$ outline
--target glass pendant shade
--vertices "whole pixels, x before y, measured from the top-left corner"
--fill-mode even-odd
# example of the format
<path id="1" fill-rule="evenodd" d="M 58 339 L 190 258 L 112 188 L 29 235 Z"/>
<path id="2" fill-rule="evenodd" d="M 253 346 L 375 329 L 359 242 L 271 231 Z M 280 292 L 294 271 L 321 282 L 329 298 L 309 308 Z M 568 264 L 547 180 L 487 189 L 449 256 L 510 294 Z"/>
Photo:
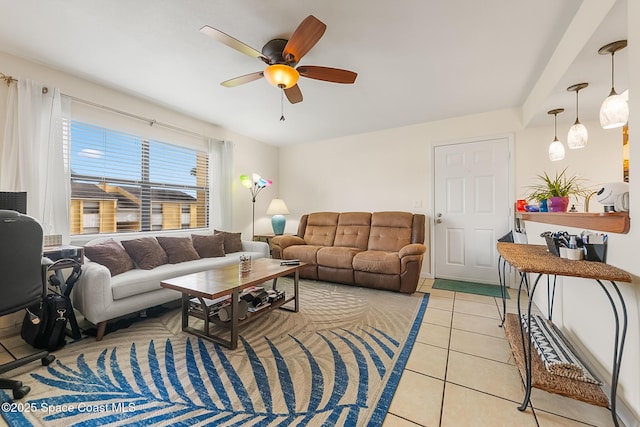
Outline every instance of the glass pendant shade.
<path id="1" fill-rule="evenodd" d="M 564 146 L 559 140 L 555 139 L 549 146 L 548 152 L 550 161 L 558 161 L 564 159 L 565 155 L 565 151 Z"/>
<path id="2" fill-rule="evenodd" d="M 565 149 L 563 144 L 558 140 L 557 135 L 557 114 L 561 113 L 565 110 L 562 108 L 560 108 L 548 111 L 548 114 L 554 115 L 554 139 L 549 146 L 548 153 L 550 161 L 558 161 L 564 159 L 565 155 Z"/>
<path id="3" fill-rule="evenodd" d="M 616 93 L 614 82 L 615 71 L 614 66 L 614 56 L 617 51 L 624 49 L 627 45 L 627 40 L 620 40 L 608 44 L 600 48 L 598 53 L 602 55 L 611 55 L 611 90 L 608 97 L 603 102 L 600 109 L 600 123 L 603 129 L 612 129 L 624 126 L 628 122 L 629 112 L 628 103 L 624 98 Z"/>
<path id="4" fill-rule="evenodd" d="M 629 110 L 627 101 L 620 95 L 619 95 L 614 92 L 604 100 L 600 110 L 600 124 L 605 129 L 612 129 L 624 126 L 627 123 L 629 115 Z"/>
<path id="5" fill-rule="evenodd" d="M 284 89 L 292 88 L 297 82 L 299 78 L 299 74 L 297 70 L 290 66 L 283 64 L 273 64 L 266 68 L 263 73 L 266 80 L 272 85 Z"/>
<path id="6" fill-rule="evenodd" d="M 570 129 L 568 133 L 567 140 L 567 145 L 569 149 L 576 149 L 583 148 L 587 145 L 588 137 L 588 132 L 585 126 L 582 123 L 576 122 Z"/>
<path id="7" fill-rule="evenodd" d="M 583 148 L 587 145 L 588 137 L 588 132 L 586 128 L 579 120 L 579 91 L 589 86 L 589 84 L 585 82 L 569 86 L 566 91 L 576 91 L 576 119 L 574 125 L 569 130 L 567 138 L 567 145 L 569 149 L 578 149 Z"/>

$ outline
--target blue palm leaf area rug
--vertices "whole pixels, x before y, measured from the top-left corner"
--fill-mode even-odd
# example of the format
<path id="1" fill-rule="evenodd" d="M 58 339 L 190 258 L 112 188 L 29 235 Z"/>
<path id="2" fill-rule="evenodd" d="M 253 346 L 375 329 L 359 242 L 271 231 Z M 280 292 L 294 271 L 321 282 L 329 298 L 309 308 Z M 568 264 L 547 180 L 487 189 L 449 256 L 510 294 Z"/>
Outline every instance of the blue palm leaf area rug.
<path id="1" fill-rule="evenodd" d="M 181 331 L 180 310 L 171 310 L 159 317 L 146 319 L 131 326 L 108 334 L 99 342 L 89 338 L 70 344 L 55 352 L 56 359 L 48 368 L 35 363 L 10 372 L 13 378 L 20 379 L 33 389 L 25 398 L 13 402 L 10 392 L 1 391 L 4 420 L 12 426 L 188 425 L 209 426 L 378 426 L 382 424 L 426 310 L 428 294 L 409 295 L 349 286 L 302 280 L 300 284 L 300 313 L 276 310 L 241 328 L 238 349 L 231 350 Z M 277 287 L 292 291 L 292 279 L 280 278 Z M 202 326 L 192 317 L 191 324 Z"/>

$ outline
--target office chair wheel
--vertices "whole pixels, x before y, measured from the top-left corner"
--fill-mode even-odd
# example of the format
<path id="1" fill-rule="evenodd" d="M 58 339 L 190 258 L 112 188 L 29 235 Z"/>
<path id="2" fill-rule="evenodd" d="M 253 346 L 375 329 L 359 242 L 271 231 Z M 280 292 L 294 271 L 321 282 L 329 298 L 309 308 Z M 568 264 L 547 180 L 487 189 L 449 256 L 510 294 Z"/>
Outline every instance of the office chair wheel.
<path id="1" fill-rule="evenodd" d="M 21 399 L 27 395 L 30 391 L 32 389 L 28 386 L 22 386 L 20 387 L 12 390 L 14 399 Z"/>
<path id="2" fill-rule="evenodd" d="M 41 359 L 42 366 L 47 366 L 52 363 L 55 359 L 55 356 L 53 355 L 48 355 L 42 358 Z"/>

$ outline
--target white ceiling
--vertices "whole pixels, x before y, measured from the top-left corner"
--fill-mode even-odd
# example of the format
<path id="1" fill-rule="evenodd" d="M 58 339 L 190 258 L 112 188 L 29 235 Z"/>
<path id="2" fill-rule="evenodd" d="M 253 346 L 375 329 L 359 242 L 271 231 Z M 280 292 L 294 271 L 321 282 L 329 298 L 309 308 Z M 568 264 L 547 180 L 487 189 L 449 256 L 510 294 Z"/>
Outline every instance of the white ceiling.
<path id="1" fill-rule="evenodd" d="M 575 117 L 575 94 L 566 92 L 566 87 L 586 80 L 591 85 L 580 93 L 580 114 L 582 121 L 596 119 L 600 103 L 610 90 L 610 58 L 597 55 L 598 47 L 627 36 L 626 0 L 547 0 L 525 1 L 501 0 L 269 0 L 109 0 L 0 0 L 0 51 L 23 57 L 161 104 L 270 144 L 281 145 L 324 139 L 514 107 L 524 107 L 523 124 L 529 126 L 552 124 L 546 112 L 563 106 L 567 112 L 557 122 L 571 124 Z M 342 85 L 302 78 L 298 81 L 305 101 L 294 105 L 284 102 L 286 121 L 280 122 L 281 92 L 262 79 L 234 88 L 221 87 L 219 82 L 263 69 L 264 63 L 244 55 L 198 32 L 203 25 L 210 25 L 259 50 L 270 38 L 288 38 L 305 17 L 312 14 L 328 25 L 325 34 L 299 64 L 327 66 L 352 70 L 359 74 L 354 85 Z M 616 53 L 616 90 L 626 90 L 626 50 Z"/>

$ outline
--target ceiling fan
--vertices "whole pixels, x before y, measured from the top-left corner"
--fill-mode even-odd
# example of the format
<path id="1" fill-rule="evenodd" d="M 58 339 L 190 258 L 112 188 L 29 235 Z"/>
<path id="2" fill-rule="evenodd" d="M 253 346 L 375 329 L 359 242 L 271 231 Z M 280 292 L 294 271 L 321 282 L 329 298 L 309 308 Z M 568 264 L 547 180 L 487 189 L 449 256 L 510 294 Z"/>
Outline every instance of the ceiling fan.
<path id="1" fill-rule="evenodd" d="M 283 39 L 274 39 L 267 42 L 261 52 L 219 30 L 206 25 L 201 28 L 201 32 L 244 54 L 262 60 L 267 66 L 264 70 L 241 76 L 224 81 L 221 85 L 227 87 L 235 87 L 264 77 L 271 84 L 282 89 L 290 103 L 294 104 L 302 101 L 303 97 L 297 82 L 300 76 L 334 83 L 353 84 L 358 74 L 348 70 L 318 66 L 297 65 L 304 55 L 319 41 L 326 29 L 326 25 L 316 18 L 310 15 L 301 22 L 289 40 Z"/>

